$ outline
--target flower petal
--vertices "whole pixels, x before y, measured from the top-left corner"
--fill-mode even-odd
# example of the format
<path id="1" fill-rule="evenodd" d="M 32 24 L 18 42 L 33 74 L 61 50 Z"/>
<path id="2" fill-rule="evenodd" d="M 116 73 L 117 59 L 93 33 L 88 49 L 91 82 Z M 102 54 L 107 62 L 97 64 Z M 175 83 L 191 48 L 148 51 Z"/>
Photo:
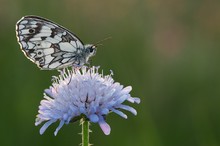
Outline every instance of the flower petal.
<path id="1" fill-rule="evenodd" d="M 93 115 L 89 115 L 89 118 L 91 122 L 97 123 L 99 121 L 99 117 L 95 114 L 91 114 Z"/>
<path id="2" fill-rule="evenodd" d="M 135 103 L 139 104 L 140 102 L 140 98 L 134 97 L 130 97 L 126 100 L 132 103 Z"/>
<path id="3" fill-rule="evenodd" d="M 56 129 L 54 133 L 55 137 L 56 136 L 58 132 L 62 127 L 64 125 L 64 121 L 62 120 L 59 125 Z"/>
<path id="4" fill-rule="evenodd" d="M 132 114 L 137 115 L 137 111 L 133 108 L 129 106 L 125 105 L 120 105 L 119 108 L 126 110 L 131 112 Z"/>
<path id="5" fill-rule="evenodd" d="M 118 99 L 116 104 L 120 104 L 124 102 L 127 98 L 129 96 L 126 95 L 121 96 L 119 99 Z"/>
<path id="6" fill-rule="evenodd" d="M 105 135 L 109 135 L 111 130 L 110 126 L 103 120 L 105 119 L 99 121 L 99 123 L 100 128 L 101 128 Z"/>
<path id="7" fill-rule="evenodd" d="M 132 87 L 130 86 L 128 86 L 124 88 L 121 92 L 124 94 L 128 94 L 132 89 Z"/>
<path id="8" fill-rule="evenodd" d="M 51 120 L 47 122 L 41 127 L 40 132 L 41 136 L 45 131 L 52 123 L 56 122 L 56 120 Z"/>
<path id="9" fill-rule="evenodd" d="M 126 119 L 127 119 L 127 115 L 120 111 L 115 109 L 112 109 L 113 112 Z"/>

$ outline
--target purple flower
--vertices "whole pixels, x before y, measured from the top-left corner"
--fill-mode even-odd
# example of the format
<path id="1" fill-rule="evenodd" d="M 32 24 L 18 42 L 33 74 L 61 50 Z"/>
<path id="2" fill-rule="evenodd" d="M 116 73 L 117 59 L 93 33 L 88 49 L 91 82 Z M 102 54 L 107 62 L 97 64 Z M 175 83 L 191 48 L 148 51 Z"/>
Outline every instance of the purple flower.
<path id="1" fill-rule="evenodd" d="M 38 113 L 35 124 L 36 126 L 44 122 L 45 122 L 40 130 L 40 134 L 43 134 L 48 127 L 53 123 L 57 121 L 61 121 L 59 125 L 53 135 L 57 135 L 58 132 L 64 124 L 68 124 L 74 119 L 80 118 L 82 116 L 86 117 L 90 122 L 97 123 L 99 124 L 103 132 L 107 135 L 109 135 L 111 130 L 110 126 L 106 123 L 105 118 L 110 112 L 113 112 L 126 119 L 127 119 L 127 115 L 120 110 L 125 110 L 130 112 L 136 115 L 137 113 L 135 109 L 130 106 L 123 104 L 126 101 L 133 103 L 140 103 L 140 99 L 132 97 L 129 93 L 133 88 L 130 86 L 124 88 L 120 83 L 113 81 L 112 74 L 104 76 L 103 74 L 98 74 L 98 67 L 86 68 L 88 67 L 83 67 L 80 69 L 75 69 L 71 70 L 71 71 L 67 69 L 62 71 L 58 77 L 54 77 L 54 80 L 51 87 L 45 90 L 44 97 L 40 104 Z"/>

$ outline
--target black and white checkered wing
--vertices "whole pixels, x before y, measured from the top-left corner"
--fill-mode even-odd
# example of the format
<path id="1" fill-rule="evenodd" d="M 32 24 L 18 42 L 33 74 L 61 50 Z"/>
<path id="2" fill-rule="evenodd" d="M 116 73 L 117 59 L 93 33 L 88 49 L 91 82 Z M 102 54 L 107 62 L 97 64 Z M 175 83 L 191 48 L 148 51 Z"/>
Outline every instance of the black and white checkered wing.
<path id="1" fill-rule="evenodd" d="M 22 50 L 28 59 L 35 63 L 40 68 L 44 70 L 48 70 L 64 68 L 73 64 L 77 64 L 76 55 L 83 51 L 85 49 L 83 44 L 78 37 L 63 27 L 53 22 L 43 18 L 35 16 L 27 16 L 22 18 L 17 22 L 16 27 L 16 32 L 18 41 Z"/>

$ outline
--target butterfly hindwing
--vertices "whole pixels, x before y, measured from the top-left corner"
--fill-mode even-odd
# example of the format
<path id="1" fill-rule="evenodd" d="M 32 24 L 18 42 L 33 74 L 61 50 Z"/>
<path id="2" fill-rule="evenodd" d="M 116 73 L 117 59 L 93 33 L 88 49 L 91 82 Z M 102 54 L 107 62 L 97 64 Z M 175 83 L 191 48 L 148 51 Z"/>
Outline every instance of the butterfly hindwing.
<path id="1" fill-rule="evenodd" d="M 46 70 L 59 69 L 74 63 L 78 64 L 75 55 L 76 55 L 83 51 L 84 47 L 83 42 L 72 33 L 68 30 L 61 26 L 53 22 L 46 19 L 35 16 L 26 16 L 17 22 L 16 27 L 16 32 L 18 40 L 22 50 L 27 57 L 36 64 L 42 69 Z"/>

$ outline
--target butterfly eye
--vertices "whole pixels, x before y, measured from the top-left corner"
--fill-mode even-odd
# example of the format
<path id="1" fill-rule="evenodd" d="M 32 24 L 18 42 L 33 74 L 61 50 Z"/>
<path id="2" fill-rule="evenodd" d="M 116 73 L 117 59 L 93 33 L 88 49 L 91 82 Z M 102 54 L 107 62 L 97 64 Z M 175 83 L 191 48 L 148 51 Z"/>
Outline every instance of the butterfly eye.
<path id="1" fill-rule="evenodd" d="M 89 49 L 90 51 L 91 54 L 94 50 L 94 48 L 92 47 Z"/>

